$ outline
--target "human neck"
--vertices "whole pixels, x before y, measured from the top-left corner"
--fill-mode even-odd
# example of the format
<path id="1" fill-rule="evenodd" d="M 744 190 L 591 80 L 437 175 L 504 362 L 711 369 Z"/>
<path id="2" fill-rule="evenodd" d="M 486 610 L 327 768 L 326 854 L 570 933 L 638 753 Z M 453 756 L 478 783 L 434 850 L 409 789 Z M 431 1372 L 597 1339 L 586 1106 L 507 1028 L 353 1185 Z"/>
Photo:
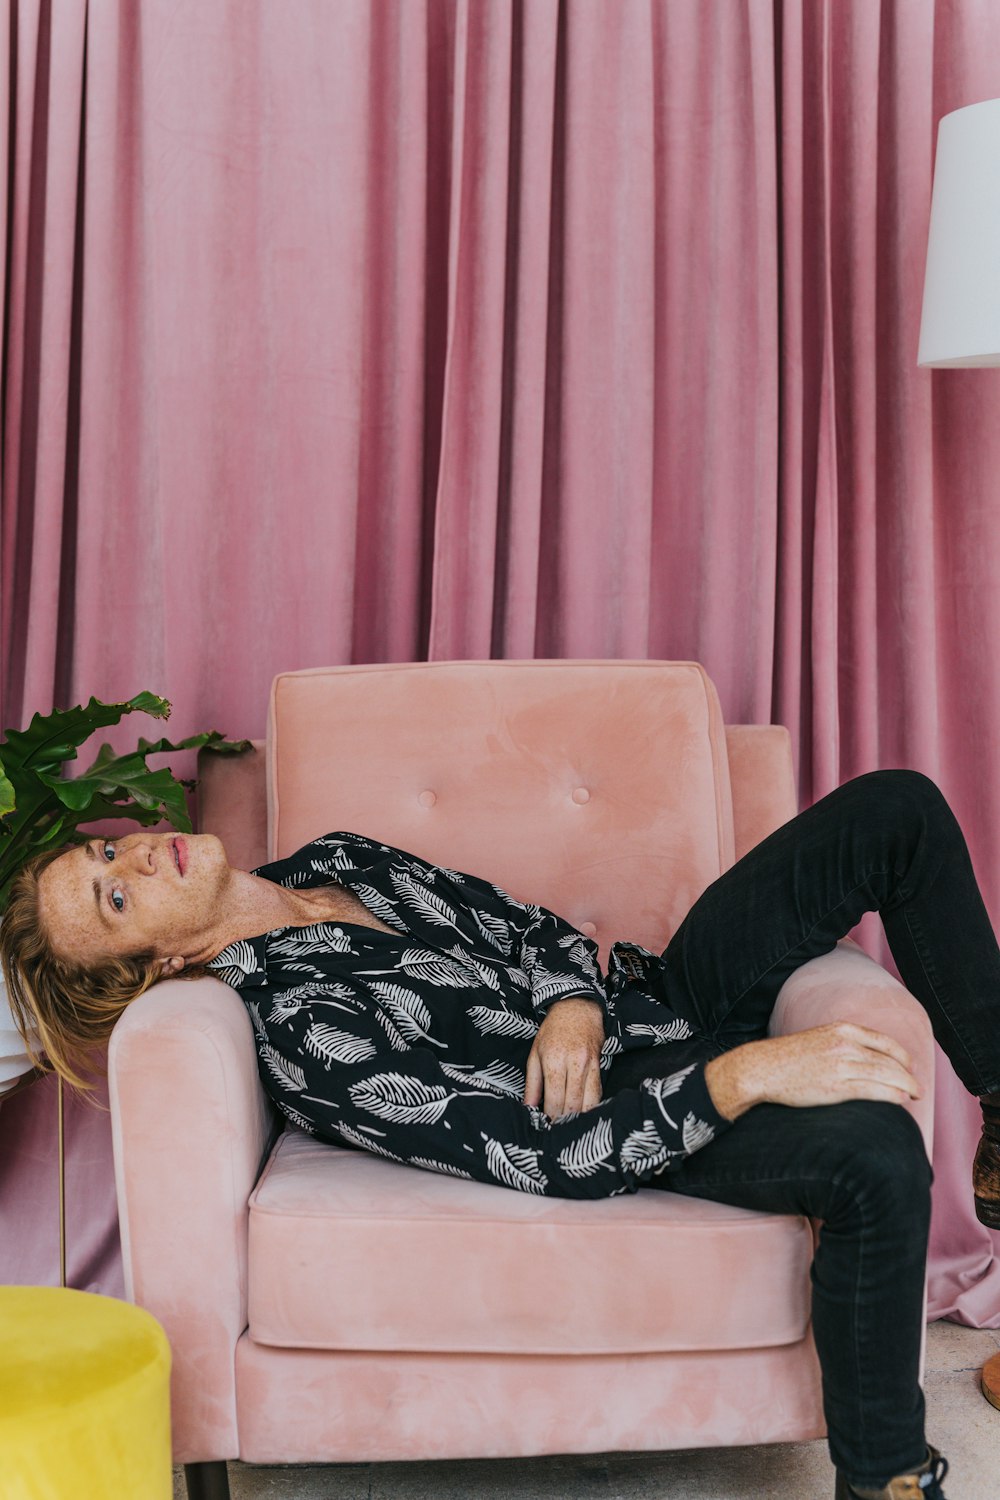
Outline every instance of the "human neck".
<path id="1" fill-rule="evenodd" d="M 287 888 L 275 882 L 242 870 L 233 869 L 220 907 L 197 953 L 188 958 L 188 963 L 205 962 L 235 941 L 256 937 L 280 927 L 307 924 L 316 904 L 316 892 Z"/>

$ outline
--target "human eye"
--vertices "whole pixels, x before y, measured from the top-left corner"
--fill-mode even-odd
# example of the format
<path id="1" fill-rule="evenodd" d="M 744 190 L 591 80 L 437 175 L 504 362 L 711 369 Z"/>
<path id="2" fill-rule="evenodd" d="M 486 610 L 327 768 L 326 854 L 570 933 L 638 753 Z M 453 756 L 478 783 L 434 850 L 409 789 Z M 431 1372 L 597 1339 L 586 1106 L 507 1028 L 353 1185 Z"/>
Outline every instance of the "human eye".
<path id="1" fill-rule="evenodd" d="M 124 898 L 121 892 L 118 888 L 113 888 L 110 897 L 111 903 L 118 912 L 124 911 Z"/>
<path id="2" fill-rule="evenodd" d="M 102 843 L 102 854 L 110 863 L 115 857 L 113 841 L 108 840 L 104 840 Z M 108 849 L 112 850 L 110 856 L 108 854 Z"/>

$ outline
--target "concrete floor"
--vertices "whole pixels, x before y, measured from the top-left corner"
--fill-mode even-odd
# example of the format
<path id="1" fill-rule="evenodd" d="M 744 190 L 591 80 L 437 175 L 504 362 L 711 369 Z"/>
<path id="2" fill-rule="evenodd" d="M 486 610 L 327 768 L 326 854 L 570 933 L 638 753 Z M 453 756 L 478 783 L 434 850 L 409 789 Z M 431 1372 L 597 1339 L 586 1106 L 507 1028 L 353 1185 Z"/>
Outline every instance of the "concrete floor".
<path id="1" fill-rule="evenodd" d="M 668 1500 L 833 1500 L 835 1476 L 824 1439 L 806 1443 L 645 1453 L 551 1456 L 529 1459 L 370 1463 L 317 1466 L 259 1467 L 232 1461 L 229 1466 L 232 1500 L 501 1500 Z M 976 1330 L 942 1320 L 929 1324 L 925 1380 L 928 1439 L 949 1459 L 950 1471 L 943 1487 L 949 1500 L 996 1500 L 1000 1494 L 1000 1413 L 983 1398 L 978 1383 L 980 1365 L 1000 1348 L 1000 1330 Z M 186 1500 L 182 1469 L 175 1469 L 174 1500 Z"/>

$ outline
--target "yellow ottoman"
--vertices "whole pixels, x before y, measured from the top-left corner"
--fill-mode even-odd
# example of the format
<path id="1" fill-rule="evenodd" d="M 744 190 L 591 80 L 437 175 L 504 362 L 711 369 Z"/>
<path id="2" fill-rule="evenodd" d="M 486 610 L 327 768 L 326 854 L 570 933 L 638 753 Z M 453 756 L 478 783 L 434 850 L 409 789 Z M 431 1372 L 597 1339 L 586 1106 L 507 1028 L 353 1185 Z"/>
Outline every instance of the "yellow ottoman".
<path id="1" fill-rule="evenodd" d="M 149 1312 L 118 1299 L 62 1288 L 0 1286 L 0 1497 L 4 1500 L 172 1500 L 172 1475 L 169 1404 L 170 1348 L 162 1327 Z"/>

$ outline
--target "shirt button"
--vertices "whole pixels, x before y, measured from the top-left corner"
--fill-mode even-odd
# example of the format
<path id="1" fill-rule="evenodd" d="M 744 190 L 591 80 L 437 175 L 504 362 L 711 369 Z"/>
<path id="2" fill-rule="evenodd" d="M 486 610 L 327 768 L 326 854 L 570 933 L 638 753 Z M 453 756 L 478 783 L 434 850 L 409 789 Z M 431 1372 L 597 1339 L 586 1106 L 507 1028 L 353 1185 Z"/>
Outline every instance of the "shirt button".
<path id="1" fill-rule="evenodd" d="M 572 794 L 572 798 L 578 804 L 584 804 L 590 800 L 590 791 L 585 787 L 577 787 Z"/>
<path id="2" fill-rule="evenodd" d="M 580 931 L 585 935 L 589 937 L 596 935 L 597 929 L 596 924 L 590 921 L 580 922 Z"/>
<path id="3" fill-rule="evenodd" d="M 422 806 L 429 807 L 434 805 L 437 799 L 436 794 L 433 790 L 426 789 L 419 794 L 417 800 Z"/>

